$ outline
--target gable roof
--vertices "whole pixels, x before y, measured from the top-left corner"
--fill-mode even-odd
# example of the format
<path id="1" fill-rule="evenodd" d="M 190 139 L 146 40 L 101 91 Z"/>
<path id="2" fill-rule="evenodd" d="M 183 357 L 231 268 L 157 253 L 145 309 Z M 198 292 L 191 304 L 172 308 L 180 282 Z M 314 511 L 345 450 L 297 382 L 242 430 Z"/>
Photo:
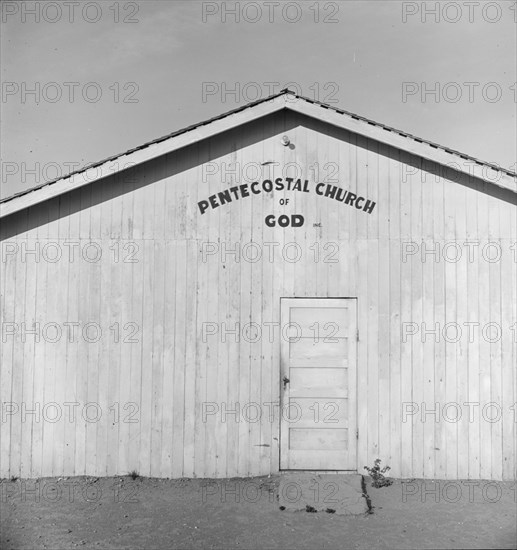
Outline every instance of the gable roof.
<path id="1" fill-rule="evenodd" d="M 251 121 L 284 109 L 288 109 L 328 123 L 377 141 L 481 179 L 492 185 L 516 192 L 517 186 L 517 174 L 494 164 L 481 161 L 473 157 L 423 139 L 330 105 L 298 95 L 286 88 L 277 94 L 255 101 L 202 122 L 187 127 L 127 151 L 81 168 L 63 177 L 58 178 L 0 200 L 0 218 L 11 214 L 139 164 L 213 136 Z M 86 173 L 96 167 L 96 178 L 91 178 Z M 492 174 L 487 176 L 487 169 Z"/>

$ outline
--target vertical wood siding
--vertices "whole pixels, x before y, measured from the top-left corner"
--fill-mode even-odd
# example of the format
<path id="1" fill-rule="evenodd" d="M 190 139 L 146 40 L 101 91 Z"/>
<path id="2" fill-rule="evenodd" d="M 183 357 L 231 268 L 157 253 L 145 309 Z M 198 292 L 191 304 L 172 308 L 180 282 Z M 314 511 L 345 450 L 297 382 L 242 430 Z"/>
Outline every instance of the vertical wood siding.
<path id="1" fill-rule="evenodd" d="M 222 477 L 266 474 L 279 469 L 279 411 L 265 404 L 279 402 L 280 331 L 268 329 L 280 319 L 280 297 L 357 297 L 359 337 L 357 375 L 358 471 L 380 457 L 395 477 L 515 479 L 516 466 L 516 353 L 517 285 L 515 196 L 464 176 L 462 184 L 437 175 L 438 165 L 292 113 L 274 115 L 30 208 L 2 221 L 2 340 L 0 376 L 0 476 L 114 475 L 136 470 L 142 475 L 172 477 Z M 283 172 L 288 163 L 296 163 L 302 179 L 310 179 L 311 193 L 260 194 L 199 214 L 197 202 L 230 186 L 247 182 L 242 175 L 261 180 L 295 175 L 295 165 Z M 314 183 L 334 175 L 336 184 L 377 202 L 371 215 L 314 194 Z M 303 214 L 306 224 L 300 228 L 267 228 L 264 217 L 285 212 Z M 255 322 L 262 330 L 262 338 L 237 338 L 231 330 Z M 263 406 L 259 421 L 246 421 L 252 402 Z M 289 261 L 294 251 L 283 246 L 297 242 L 302 254 L 298 262 Z M 410 323 L 419 332 L 403 338 L 402 325 Z M 202 260 L 208 242 L 220 252 Z M 284 133 L 288 134 L 294 149 L 279 144 Z M 457 261 L 445 261 L 444 254 L 462 253 Z M 263 253 L 260 261 L 246 260 L 258 249 Z M 282 196 L 291 199 L 287 208 L 278 204 Z M 455 343 L 454 322 L 463 332 Z M 492 262 L 487 255 L 501 251 L 501 257 Z M 500 331 L 500 338 L 492 338 L 490 327 Z M 207 327 L 219 333 L 207 336 Z"/>

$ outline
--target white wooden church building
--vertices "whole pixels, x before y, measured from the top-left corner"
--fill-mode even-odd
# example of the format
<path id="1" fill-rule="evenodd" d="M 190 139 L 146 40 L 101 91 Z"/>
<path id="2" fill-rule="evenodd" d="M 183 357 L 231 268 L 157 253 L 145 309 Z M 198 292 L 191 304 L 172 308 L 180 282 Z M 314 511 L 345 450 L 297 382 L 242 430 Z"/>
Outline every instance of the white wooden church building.
<path id="1" fill-rule="evenodd" d="M 132 470 L 151 477 L 224 477 L 264 475 L 282 470 L 359 471 L 379 457 L 395 477 L 454 479 L 516 479 L 517 252 L 516 174 L 344 111 L 284 92 L 177 132 L 1 202 L 1 262 L 0 477 L 24 477 L 125 474 Z"/>

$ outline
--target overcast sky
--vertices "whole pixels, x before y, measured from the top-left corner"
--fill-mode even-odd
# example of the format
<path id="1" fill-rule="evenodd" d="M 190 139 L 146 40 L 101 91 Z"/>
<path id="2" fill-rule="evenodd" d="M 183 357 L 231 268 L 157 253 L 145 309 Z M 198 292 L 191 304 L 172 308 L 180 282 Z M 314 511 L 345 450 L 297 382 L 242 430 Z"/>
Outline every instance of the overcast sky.
<path id="1" fill-rule="evenodd" d="M 164 1 L 117 2 L 112 0 L 95 2 L 2 2 L 1 64 L 2 68 L 2 198 L 27 189 L 81 166 L 124 151 L 181 128 L 219 114 L 286 87 L 308 96 L 516 171 L 517 142 L 516 99 L 517 45 L 516 2 L 447 2 L 433 15 L 435 2 L 364 1 L 232 2 Z M 237 6 L 239 22 L 231 11 Z"/>

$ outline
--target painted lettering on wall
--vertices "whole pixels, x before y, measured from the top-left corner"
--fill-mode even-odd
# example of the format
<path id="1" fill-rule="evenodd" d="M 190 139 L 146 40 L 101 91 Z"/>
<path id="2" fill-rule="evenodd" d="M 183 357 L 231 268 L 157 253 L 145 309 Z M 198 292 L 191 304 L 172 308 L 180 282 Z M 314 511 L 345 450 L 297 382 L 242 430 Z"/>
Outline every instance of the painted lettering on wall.
<path id="1" fill-rule="evenodd" d="M 210 196 L 206 199 L 198 202 L 199 212 L 204 215 L 209 209 L 214 209 L 232 202 L 264 193 L 271 193 L 275 191 L 287 191 L 308 193 L 312 192 L 319 196 L 331 199 L 371 215 L 376 205 L 374 201 L 347 190 L 339 186 L 326 183 L 320 183 L 309 185 L 309 180 L 305 180 L 290 178 L 278 178 L 274 180 L 256 181 L 250 184 L 243 184 L 226 189 Z M 275 215 L 267 216 L 265 220 L 266 225 L 273 227 L 277 224 L 282 227 L 301 227 L 304 222 L 303 216 L 296 214 L 291 216 L 281 216 L 277 219 Z M 282 198 L 280 204 L 287 204 L 288 200 Z"/>

